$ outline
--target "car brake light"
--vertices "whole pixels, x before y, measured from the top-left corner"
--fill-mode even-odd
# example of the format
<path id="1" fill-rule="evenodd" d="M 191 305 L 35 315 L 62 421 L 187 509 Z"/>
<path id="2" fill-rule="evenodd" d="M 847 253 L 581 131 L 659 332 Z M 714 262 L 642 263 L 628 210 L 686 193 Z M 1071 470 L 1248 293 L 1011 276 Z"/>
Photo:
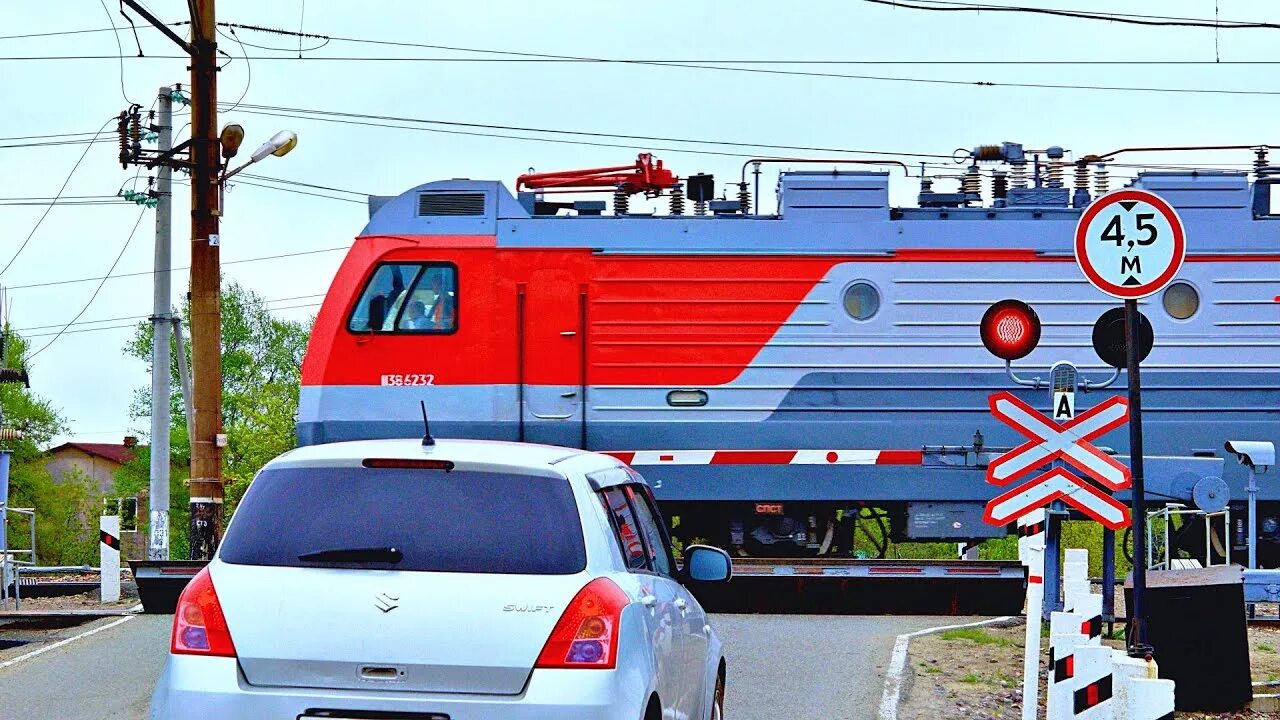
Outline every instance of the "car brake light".
<path id="1" fill-rule="evenodd" d="M 613 582 L 606 578 L 596 578 L 582 588 L 568 605 L 553 630 L 537 660 L 535 668 L 568 668 L 613 669 L 616 665 L 622 611 L 630 602 L 625 593 Z"/>
<path id="2" fill-rule="evenodd" d="M 207 566 L 189 582 L 179 598 L 174 617 L 171 639 L 171 653 L 226 657 L 236 657 L 234 645 Z"/>

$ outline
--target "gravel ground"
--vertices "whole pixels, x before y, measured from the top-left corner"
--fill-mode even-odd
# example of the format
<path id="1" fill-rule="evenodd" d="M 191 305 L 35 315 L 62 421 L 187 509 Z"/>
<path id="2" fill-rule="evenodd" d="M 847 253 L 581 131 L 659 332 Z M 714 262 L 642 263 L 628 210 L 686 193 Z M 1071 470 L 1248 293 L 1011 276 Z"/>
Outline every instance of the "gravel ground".
<path id="1" fill-rule="evenodd" d="M 988 627 L 959 636 L 947 634 L 915 638 L 910 644 L 908 688 L 899 716 L 901 720 L 982 720 L 1020 718 L 1023 694 L 1021 678 L 1025 628 L 1020 620 L 1016 625 L 998 628 Z M 1254 682 L 1280 680 L 1280 629 L 1249 627 L 1250 663 Z M 1177 720 L 1214 720 L 1274 718 L 1277 714 L 1246 712 L 1231 714 L 1177 713 Z M 1041 656 L 1041 704 L 1046 696 L 1044 684 L 1047 668 L 1047 653 Z M 1124 646 L 1121 640 L 1108 640 L 1105 644 L 1118 649 Z"/>

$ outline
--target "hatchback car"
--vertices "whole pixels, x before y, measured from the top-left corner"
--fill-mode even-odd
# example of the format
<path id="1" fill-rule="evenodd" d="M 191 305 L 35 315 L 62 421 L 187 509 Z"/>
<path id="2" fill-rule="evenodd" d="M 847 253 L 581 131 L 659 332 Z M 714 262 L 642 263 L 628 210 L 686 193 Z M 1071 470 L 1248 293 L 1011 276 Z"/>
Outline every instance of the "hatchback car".
<path id="1" fill-rule="evenodd" d="M 605 455 L 556 447 L 501 442 L 385 440 L 300 447 L 271 461 L 254 480 L 235 513 L 215 559 L 188 584 L 175 611 L 169 657 L 152 699 L 152 719 L 200 718 L 413 720 L 722 718 L 726 664 L 721 643 L 687 584 L 728 580 L 732 568 L 727 553 L 704 545 L 685 548 L 683 567 L 677 565 L 649 487 L 637 472 Z"/>

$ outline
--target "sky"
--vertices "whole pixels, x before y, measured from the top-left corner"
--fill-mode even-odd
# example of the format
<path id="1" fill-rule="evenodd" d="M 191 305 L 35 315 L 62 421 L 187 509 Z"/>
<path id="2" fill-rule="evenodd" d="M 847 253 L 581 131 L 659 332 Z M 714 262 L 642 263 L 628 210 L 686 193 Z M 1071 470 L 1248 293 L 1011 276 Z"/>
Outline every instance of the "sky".
<path id="1" fill-rule="evenodd" d="M 218 46 L 228 55 L 218 81 L 220 102 L 619 135 L 936 154 L 1006 140 L 1032 147 L 1062 146 L 1079 155 L 1138 145 L 1278 144 L 1274 41 L 1280 30 L 1149 27 L 1026 14 L 927 12 L 852 0 L 621 3 L 562 0 L 553 3 L 299 0 L 219 0 L 218 20 L 325 36 L 300 39 L 244 29 L 225 29 Z M 67 182 L 63 197 L 114 196 L 123 188 L 145 189 L 147 171 L 120 169 L 113 118 L 131 102 L 150 109 L 161 86 L 189 82 L 186 64 L 169 41 L 134 15 L 138 40 L 114 0 L 0 1 L 0 265 L 9 322 L 36 350 L 29 363 L 33 388 L 63 413 L 70 431 L 57 441 L 119 442 L 124 434 L 146 435 L 149 420 L 128 416 L 135 390 L 149 383 L 147 364 L 123 354 L 131 323 L 151 314 L 154 213 L 129 203 L 43 205 Z M 264 160 L 250 172 L 342 191 L 286 186 L 325 197 L 238 183 L 227 194 L 222 231 L 223 277 L 258 292 L 282 318 L 305 319 L 314 313 L 346 249 L 368 218 L 363 194 L 394 195 L 426 181 L 459 177 L 512 181 L 521 172 L 624 164 L 650 149 L 681 176 L 713 171 L 722 182 L 736 176 L 745 157 L 785 153 L 776 149 L 479 129 L 475 135 L 422 132 L 460 127 L 418 124 L 411 130 L 272 116 L 240 106 L 218 118 L 244 125 L 248 151 L 282 128 L 297 131 L 300 144 L 289 156 Z M 1280 11 L 1268 0 L 990 0 L 998 4 L 1280 23 Z M 879 61 L 875 64 L 778 64 L 745 66 L 770 73 L 622 63 L 509 62 L 513 56 L 462 49 L 632 60 Z M 189 201 L 185 185 L 175 185 L 173 266 L 189 264 Z M 983 86 L 977 82 L 1262 91 L 1272 95 Z M 1147 156 L 1145 162 L 1248 164 L 1247 151 Z M 106 123 L 103 143 L 13 147 L 48 142 L 12 137 L 95 132 Z M 186 20 L 185 1 L 149 0 L 145 5 L 166 22 Z M 918 180 L 893 176 L 891 200 L 909 205 L 918 190 Z M 120 30 L 28 38 L 19 35 L 111 28 Z M 350 39 L 443 46 L 454 50 L 356 42 Z M 173 281 L 175 307 L 187 285 L 183 271 Z M 894 80 L 786 74 L 796 72 L 886 77 Z M 45 347 L 83 309 L 79 322 Z M 817 158 L 835 153 L 784 152 Z"/>

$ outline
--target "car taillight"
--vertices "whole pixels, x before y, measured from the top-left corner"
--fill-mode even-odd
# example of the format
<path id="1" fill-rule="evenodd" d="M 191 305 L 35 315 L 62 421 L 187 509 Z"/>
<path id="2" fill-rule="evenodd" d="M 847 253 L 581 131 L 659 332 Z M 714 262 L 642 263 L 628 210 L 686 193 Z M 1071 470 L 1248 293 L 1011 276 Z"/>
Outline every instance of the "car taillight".
<path id="1" fill-rule="evenodd" d="M 189 582 L 179 598 L 175 612 L 171 640 L 171 653 L 226 657 L 235 657 L 234 645 L 207 566 Z"/>
<path id="2" fill-rule="evenodd" d="M 607 578 L 596 578 L 583 587 L 568 605 L 554 628 L 539 657 L 535 668 L 567 668 L 612 669 L 616 665 L 622 609 L 631 601 L 617 585 Z"/>

